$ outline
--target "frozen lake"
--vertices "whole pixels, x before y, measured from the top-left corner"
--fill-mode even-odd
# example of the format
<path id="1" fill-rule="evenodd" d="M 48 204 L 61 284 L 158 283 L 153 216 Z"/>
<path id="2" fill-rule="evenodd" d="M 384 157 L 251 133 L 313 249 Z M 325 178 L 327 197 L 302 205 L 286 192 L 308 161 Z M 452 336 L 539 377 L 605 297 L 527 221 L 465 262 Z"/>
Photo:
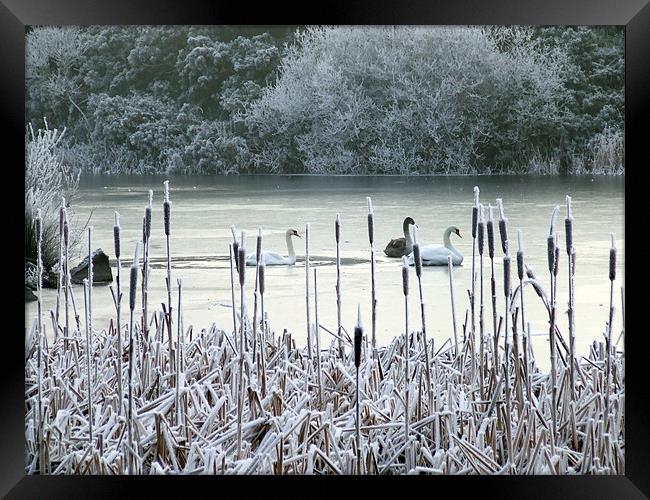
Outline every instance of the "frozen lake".
<path id="1" fill-rule="evenodd" d="M 418 225 L 420 244 L 442 243 L 442 234 L 447 225 L 459 226 L 463 239 L 452 236 L 452 242 L 466 257 L 462 266 L 453 268 L 459 338 L 468 302 L 472 263 L 471 212 L 474 184 L 480 187 L 482 204 L 495 203 L 497 197 L 503 198 L 512 248 L 516 250 L 516 229 L 523 230 L 526 261 L 548 289 L 546 242 L 552 209 L 558 203 L 561 207 L 557 225 L 561 246 L 558 297 L 558 324 L 568 339 L 566 255 L 564 238 L 565 194 L 573 197 L 574 239 L 577 254 L 576 299 L 577 354 L 585 354 L 591 341 L 602 338 L 609 307 L 608 255 L 610 231 L 615 233 L 619 250 L 615 305 L 614 340 L 621 331 L 620 290 L 624 275 L 624 178 L 494 177 L 381 177 L 213 176 L 209 177 L 171 177 L 173 282 L 180 276 L 184 281 L 183 301 L 185 326 L 194 325 L 195 332 L 213 322 L 226 329 L 232 328 L 228 245 L 231 241 L 230 224 L 246 232 L 247 253 L 254 251 L 258 226 L 264 231 L 263 249 L 287 254 L 284 232 L 293 227 L 304 236 L 305 223 L 310 223 L 311 266 L 318 268 L 318 322 L 335 332 L 336 326 L 334 219 L 339 211 L 342 223 L 342 313 L 344 327 L 352 334 L 358 303 L 369 335 L 370 331 L 370 272 L 366 196 L 372 196 L 375 213 L 377 308 L 377 334 L 380 345 L 404 331 L 400 260 L 386 257 L 382 251 L 389 240 L 402 236 L 402 220 L 410 215 Z M 73 204 L 76 222 L 84 223 L 89 217 L 94 229 L 94 248 L 101 247 L 113 259 L 113 222 L 115 209 L 121 213 L 123 259 L 131 261 L 136 241 L 140 239 L 148 188 L 155 191 L 150 255 L 152 260 L 149 295 L 150 312 L 166 300 L 166 266 L 162 211 L 164 177 L 121 176 L 84 178 Z M 285 327 L 301 342 L 306 340 L 304 239 L 293 238 L 298 258 L 296 266 L 267 267 L 265 304 L 272 327 L 280 334 Z M 423 281 L 428 333 L 439 345 L 453 334 L 447 267 L 424 267 Z M 542 365 L 547 358 L 548 320 L 544 307 L 531 288 L 526 288 L 526 320 L 532 322 L 534 353 Z M 106 327 L 115 313 L 109 287 L 97 284 L 93 289 L 93 321 L 96 328 Z M 419 329 L 420 315 L 415 272 L 411 272 L 410 325 Z M 503 315 L 502 255 L 496 232 L 497 311 Z M 490 271 L 486 250 L 484 276 L 485 326 L 491 330 Z M 43 290 L 45 318 L 55 303 L 55 291 Z M 252 313 L 253 268 L 247 268 L 247 300 Z M 26 304 L 26 325 L 30 326 L 36 313 L 36 303 Z M 82 285 L 74 285 L 76 304 L 83 304 Z M 322 341 L 326 346 L 333 338 L 322 330 Z M 128 270 L 123 263 L 123 283 L 128 281 Z M 516 280 L 516 265 L 513 253 L 513 275 Z M 71 260 L 71 267 L 79 262 L 80 256 Z M 79 253 L 88 251 L 82 242 Z M 53 334 L 48 320 L 48 335 Z"/>

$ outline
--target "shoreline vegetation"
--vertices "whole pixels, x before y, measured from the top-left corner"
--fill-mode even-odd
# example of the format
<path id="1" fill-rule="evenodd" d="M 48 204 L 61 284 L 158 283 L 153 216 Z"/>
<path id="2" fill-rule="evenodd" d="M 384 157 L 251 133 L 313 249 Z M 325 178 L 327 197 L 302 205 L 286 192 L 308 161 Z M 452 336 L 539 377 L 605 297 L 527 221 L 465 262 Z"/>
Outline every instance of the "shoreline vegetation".
<path id="1" fill-rule="evenodd" d="M 341 319 L 338 327 L 318 323 L 319 294 L 316 271 L 312 282 L 306 267 L 305 295 L 315 314 L 307 319 L 308 342 L 299 347 L 291 332 L 273 330 L 264 311 L 264 292 L 272 287 L 261 263 L 262 233 L 257 233 L 257 265 L 246 267 L 245 235 L 234 232 L 229 246 L 233 326 L 186 327 L 183 320 L 183 280 L 173 266 L 173 207 L 166 182 L 162 207 L 167 253 L 167 302 L 158 306 L 147 303 L 150 240 L 163 237 L 148 222 L 155 207 L 150 197 L 143 216 L 143 240 L 137 244 L 125 281 L 120 280 L 121 256 L 134 250 L 121 248 L 119 213 L 115 216 L 114 239 L 119 277 L 111 287 L 116 319 L 103 327 L 92 322 L 92 265 L 81 297 L 74 297 L 67 266 L 69 223 L 64 205 L 59 253 L 62 265 L 56 310 L 41 311 L 43 225 L 40 210 L 36 215 L 38 316 L 26 332 L 25 375 L 25 471 L 31 474 L 625 474 L 624 289 L 620 288 L 622 330 L 614 331 L 618 255 L 613 234 L 608 258 L 603 256 L 603 281 L 610 280 L 609 314 L 603 332 L 596 332 L 586 357 L 575 353 L 574 296 L 575 253 L 571 199 L 567 195 L 565 219 L 559 221 L 560 206 L 553 210 L 547 242 L 548 276 L 536 276 L 525 263 L 524 235 L 508 229 L 504 208 L 498 199 L 499 219 L 484 209 L 476 186 L 471 211 L 473 246 L 471 291 L 454 294 L 452 265 L 449 261 L 450 293 L 454 321 L 448 339 L 439 345 L 426 336 L 426 316 L 408 319 L 405 308 L 394 307 L 394 314 L 404 314 L 405 326 L 386 346 L 373 346 L 372 326 L 358 317 Z M 541 300 L 549 314 L 550 371 L 540 371 L 530 339 L 524 304 Z M 395 270 L 395 285 L 402 288 L 406 307 L 409 299 L 423 302 L 418 242 L 414 243 L 415 266 Z M 569 280 L 568 331 L 561 331 L 555 318 L 565 309 L 556 296 L 558 279 Z M 369 247 L 372 253 L 374 214 L 368 198 Z M 342 280 L 336 300 L 371 300 L 371 296 L 349 298 Z M 332 238 L 345 236 L 345 222 L 337 216 Z M 495 294 L 503 295 L 506 306 L 502 312 L 494 309 Z M 418 279 L 419 296 L 409 285 L 412 272 Z M 556 225 L 565 225 L 565 242 L 559 241 Z M 88 253 L 92 252 L 92 227 L 87 230 Z M 51 327 L 54 333 L 51 344 L 46 331 Z"/>
<path id="2" fill-rule="evenodd" d="M 621 174 L 624 170 L 624 39 L 622 27 L 328 27 L 93 26 L 87 27 L 30 27 L 26 37 L 26 119 L 36 130 L 45 128 L 45 116 L 53 128 L 67 131 L 58 147 L 63 162 L 72 172 L 126 174 L 229 174 L 264 173 L 440 175 L 455 174 Z"/>

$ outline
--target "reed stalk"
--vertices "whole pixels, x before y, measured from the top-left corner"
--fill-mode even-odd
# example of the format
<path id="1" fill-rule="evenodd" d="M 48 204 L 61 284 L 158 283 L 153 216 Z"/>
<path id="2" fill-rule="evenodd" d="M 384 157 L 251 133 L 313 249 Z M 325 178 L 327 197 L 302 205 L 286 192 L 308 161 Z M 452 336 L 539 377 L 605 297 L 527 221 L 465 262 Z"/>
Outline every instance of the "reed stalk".
<path id="1" fill-rule="evenodd" d="M 256 241 L 256 254 L 255 277 L 254 297 L 253 318 L 253 340 L 252 338 L 253 348 L 252 358 L 255 362 L 257 351 L 257 333 L 258 327 L 257 322 L 257 318 L 259 283 L 259 270 L 262 253 L 262 233 L 261 228 L 258 228 L 258 233 Z"/>
<path id="2" fill-rule="evenodd" d="M 151 230 L 152 211 L 153 191 L 149 189 L 149 197 L 148 206 L 145 207 L 145 211 L 143 233 L 143 244 L 144 248 L 143 269 L 142 298 L 142 305 L 143 317 L 142 324 L 143 326 L 142 333 L 145 338 L 148 338 L 149 329 L 148 312 L 148 295 L 149 273 L 149 254 Z"/>
<path id="3" fill-rule="evenodd" d="M 556 321 L 556 281 L 559 253 L 557 246 L 557 235 L 555 231 L 555 221 L 559 210 L 559 206 L 555 206 L 552 214 L 549 235 L 547 238 L 547 258 L 550 277 L 551 294 L 550 305 L 550 327 L 549 331 L 550 341 L 551 383 L 551 405 L 552 409 L 551 424 L 551 447 L 554 453 L 557 435 L 557 380 L 556 357 L 555 329 Z"/>
<path id="4" fill-rule="evenodd" d="M 609 256 L 609 269 L 610 291 L 610 299 L 609 316 L 607 332 L 607 340 L 606 344 L 607 348 L 606 371 L 605 416 L 606 420 L 609 416 L 611 382 L 612 362 L 612 344 L 611 340 L 614 309 L 613 301 L 614 291 L 614 283 L 616 276 L 616 264 L 617 252 L 614 234 L 610 233 L 611 244 Z"/>
<path id="5" fill-rule="evenodd" d="M 63 235 L 65 220 L 65 210 L 66 202 L 65 197 L 62 197 L 62 202 L 59 211 L 59 253 L 58 266 L 57 289 L 55 312 L 55 341 L 58 337 L 60 306 L 60 296 L 62 292 L 64 273 L 63 261 L 64 249 L 64 233 Z"/>
<path id="6" fill-rule="evenodd" d="M 491 295 L 492 311 L 493 329 L 492 334 L 493 340 L 492 345 L 493 347 L 498 345 L 497 341 L 493 341 L 496 336 L 496 285 L 494 277 L 494 224 L 493 213 L 491 204 L 489 204 L 488 215 L 488 219 L 486 222 L 486 229 L 488 240 L 488 255 L 490 259 L 491 273 Z M 497 375 L 496 367 L 499 364 L 494 365 L 494 360 L 495 356 L 493 354 L 493 377 L 496 381 Z M 487 359 L 486 361 L 485 369 L 487 372 Z"/>
<path id="7" fill-rule="evenodd" d="M 117 346 L 117 372 L 116 376 L 117 380 L 117 395 L 119 403 L 117 411 L 121 416 L 123 399 L 122 376 L 122 337 L 121 314 L 121 302 L 122 298 L 121 283 L 121 238 L 120 215 L 116 210 L 115 214 L 114 235 L 114 246 L 117 263 L 116 276 L 116 292 L 114 299 L 116 310 Z"/>
<path id="8" fill-rule="evenodd" d="M 354 360 L 356 371 L 356 418 L 355 422 L 356 426 L 357 463 L 359 475 L 363 474 L 363 468 L 361 458 L 361 444 L 360 421 L 360 392 L 359 371 L 361 359 L 361 348 L 363 332 L 361 317 L 360 305 L 358 305 L 358 315 L 354 333 Z"/>
<path id="9" fill-rule="evenodd" d="M 245 235 L 242 230 L 240 244 L 238 251 L 238 262 L 240 290 L 240 335 L 239 358 L 237 404 L 238 409 L 237 414 L 237 457 L 242 458 L 242 422 L 244 407 L 244 384 L 243 377 L 245 352 L 247 349 L 245 337 L 244 291 L 245 277 Z"/>
<path id="10" fill-rule="evenodd" d="M 91 349 L 90 314 L 90 308 L 89 279 L 84 278 L 83 282 L 84 292 L 84 299 L 86 331 L 86 373 L 87 395 L 88 419 L 88 442 L 92 445 L 93 440 L 92 417 L 93 414 L 92 409 L 93 405 L 92 400 L 92 385 L 90 365 L 91 365 Z"/>
<path id="11" fill-rule="evenodd" d="M 41 214 L 41 210 L 39 207 L 35 221 L 37 240 L 37 325 L 38 329 L 37 336 L 37 382 L 38 386 L 37 399 L 38 408 L 36 414 L 35 429 L 36 433 L 39 468 L 40 475 L 45 474 L 45 456 L 43 442 L 43 425 L 42 382 L 42 350 L 44 334 L 43 330 L 42 311 L 42 279 L 43 269 L 42 256 L 43 234 L 43 222 Z"/>
<path id="12" fill-rule="evenodd" d="M 472 253 L 472 264 L 471 287 L 470 301 L 471 317 L 471 323 L 470 338 L 472 361 L 472 372 L 471 377 L 474 377 L 473 369 L 474 363 L 474 354 L 475 350 L 474 346 L 475 332 L 475 292 L 476 278 L 475 263 L 476 257 L 477 237 L 479 206 L 479 199 L 480 191 L 478 186 L 474 186 L 474 205 L 472 209 L 472 236 L 473 240 Z"/>
<path id="13" fill-rule="evenodd" d="M 245 277 L 246 273 L 245 254 L 245 232 L 242 231 L 237 257 L 239 272 L 240 296 L 240 352 L 248 352 L 248 341 L 246 327 L 245 293 Z"/>
<path id="14" fill-rule="evenodd" d="M 317 274 L 317 269 L 313 268 L 314 276 L 314 300 L 315 322 L 315 330 L 316 352 L 317 371 L 316 372 L 318 388 L 318 397 L 319 407 L 323 402 L 323 388 L 321 376 L 321 362 L 320 339 L 319 329 L 318 310 L 318 297 Z"/>
<path id="15" fill-rule="evenodd" d="M 566 197 L 566 206 L 567 214 L 565 220 L 565 233 L 567 257 L 569 297 L 568 306 L 569 334 L 569 345 L 570 351 L 569 355 L 570 361 L 569 368 L 571 398 L 575 400 L 575 365 L 576 361 L 575 354 L 575 321 L 574 280 L 573 264 L 575 252 L 573 245 L 573 222 L 571 202 L 571 198 L 568 194 Z"/>
<path id="16" fill-rule="evenodd" d="M 452 259 L 451 255 L 448 255 L 448 268 L 449 280 L 450 294 L 452 317 L 452 323 L 454 338 L 454 353 L 456 358 L 458 355 L 458 346 L 457 327 L 456 323 L 455 302 L 454 294 L 453 277 L 453 270 Z"/>
<path id="17" fill-rule="evenodd" d="M 69 224 L 67 214 L 67 210 L 64 209 L 64 251 L 65 255 L 64 260 L 65 292 L 64 294 L 65 316 L 64 343 L 64 350 L 67 352 L 69 348 Z"/>
<path id="18" fill-rule="evenodd" d="M 174 371 L 174 358 L 172 334 L 172 300 L 171 262 L 170 241 L 171 219 L 171 202 L 169 198 L 169 182 L 167 179 L 164 183 L 163 217 L 164 223 L 164 230 L 166 238 L 167 273 L 166 285 L 167 287 L 167 308 L 166 312 L 168 337 L 168 351 L 170 363 L 170 372 Z"/>
<path id="19" fill-rule="evenodd" d="M 518 248 L 516 256 L 517 262 L 517 270 L 519 281 L 520 294 L 521 326 L 523 347 L 523 351 L 525 371 L 525 376 L 526 392 L 530 403 L 532 406 L 532 390 L 529 376 L 528 375 L 530 369 L 529 358 L 529 352 L 531 348 L 531 345 L 529 333 L 526 328 L 524 302 L 524 285 L 523 281 L 525 274 L 524 252 L 523 237 L 521 230 L 517 230 Z"/>
<path id="20" fill-rule="evenodd" d="M 425 305 L 423 296 L 422 277 L 422 262 L 420 248 L 417 233 L 417 225 L 413 229 L 413 256 L 416 274 L 418 281 L 418 286 L 420 303 L 422 335 L 424 346 L 424 355 L 425 365 L 424 369 L 426 380 L 428 394 L 429 408 L 429 412 L 433 412 L 433 390 L 430 371 L 431 367 L 430 363 L 428 343 L 426 331 Z M 433 340 L 431 350 L 433 355 L 434 351 Z"/>
<path id="21" fill-rule="evenodd" d="M 509 362 L 510 354 L 508 331 L 509 308 L 511 292 L 511 259 L 509 253 L 509 246 L 506 241 L 506 252 L 503 258 L 504 304 L 505 302 L 504 321 L 504 361 L 503 365 L 504 369 L 505 394 L 506 400 L 506 435 L 508 451 L 508 463 L 513 463 L 511 428 L 511 423 L 510 419 L 511 411 L 510 378 Z"/>
<path id="22" fill-rule="evenodd" d="M 309 233 L 310 225 L 308 222 L 305 226 L 305 284 L 306 282 L 305 291 L 306 312 L 307 330 L 307 349 L 308 359 L 312 359 L 311 334 L 310 305 L 309 295 L 310 287 L 309 279 L 310 281 L 309 270 Z"/>
<path id="23" fill-rule="evenodd" d="M 261 325 L 262 329 L 261 338 L 261 348 L 262 380 L 261 391 L 264 398 L 266 394 L 266 361 L 265 363 L 267 345 L 264 301 L 265 283 L 265 272 L 266 266 L 264 261 L 261 261 L 259 268 L 259 287 L 261 311 Z"/>
<path id="24" fill-rule="evenodd" d="M 181 277 L 177 278 L 178 294 L 177 323 L 177 349 L 176 376 L 175 380 L 176 390 L 176 424 L 180 425 L 182 420 L 181 411 L 181 403 L 180 392 L 182 388 L 183 381 L 181 377 L 183 372 L 183 347 L 184 341 L 182 319 L 182 289 L 183 281 Z"/>
<path id="25" fill-rule="evenodd" d="M 128 440 L 130 447 L 133 442 L 133 358 L 134 312 L 136 304 L 137 278 L 139 269 L 140 249 L 141 242 L 137 242 L 133 261 L 130 270 L 129 305 L 130 312 L 129 327 L 129 371 L 128 378 L 129 383 L 128 406 Z M 129 461 L 129 472 L 133 474 L 133 467 L 132 458 Z"/>
<path id="26" fill-rule="evenodd" d="M 368 230 L 368 234 L 370 246 L 371 274 L 371 320 L 372 318 L 371 329 L 372 334 L 371 337 L 372 341 L 373 357 L 376 347 L 376 307 L 377 303 L 376 294 L 375 271 L 375 259 L 374 236 L 374 212 L 371 197 L 367 197 L 368 214 L 367 218 Z"/>
<path id="27" fill-rule="evenodd" d="M 483 267 L 484 241 L 485 239 L 485 217 L 483 204 L 480 204 L 478 224 L 477 230 L 478 236 L 479 267 L 480 281 L 479 330 L 479 364 L 478 362 L 479 375 L 480 393 L 481 399 L 485 399 L 485 386 L 483 365 L 484 353 L 484 318 Z"/>
<path id="28" fill-rule="evenodd" d="M 237 331 L 236 310 L 235 291 L 234 278 L 234 274 L 233 267 L 237 265 L 236 263 L 238 258 L 238 254 L 235 254 L 233 259 L 233 244 L 229 244 L 229 255 L 230 271 L 231 293 L 232 316 L 233 322 L 233 336 L 235 341 L 235 345 L 237 345 Z M 234 260 L 235 264 L 232 264 Z"/>
<path id="29" fill-rule="evenodd" d="M 405 321 L 404 340 L 405 377 L 405 396 L 404 394 L 405 406 L 404 414 L 405 422 L 404 426 L 405 438 L 405 442 L 409 442 L 409 426 L 410 422 L 409 413 L 409 386 L 410 382 L 409 363 L 410 352 L 409 343 L 408 310 L 408 298 L 409 288 L 408 267 L 406 257 L 402 257 L 402 280 L 404 300 Z M 451 262 L 451 256 L 449 258 Z"/>
<path id="30" fill-rule="evenodd" d="M 344 348 L 342 338 L 341 309 L 341 290 L 340 269 L 341 265 L 340 258 L 340 241 L 341 227 L 340 214 L 337 212 L 335 223 L 336 258 L 336 284 L 335 288 L 336 292 L 337 318 L 337 330 L 338 342 L 339 356 L 342 360 L 344 356 Z"/>

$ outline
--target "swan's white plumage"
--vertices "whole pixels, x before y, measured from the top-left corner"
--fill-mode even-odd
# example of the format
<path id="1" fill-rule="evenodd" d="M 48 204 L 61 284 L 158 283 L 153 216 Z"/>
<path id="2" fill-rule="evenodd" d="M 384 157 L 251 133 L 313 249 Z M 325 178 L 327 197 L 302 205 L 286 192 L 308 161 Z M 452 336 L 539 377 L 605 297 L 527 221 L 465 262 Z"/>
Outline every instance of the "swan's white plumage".
<path id="1" fill-rule="evenodd" d="M 292 262 L 288 257 L 285 257 L 280 254 L 276 252 L 268 251 L 263 251 L 261 256 L 261 260 L 267 265 L 290 265 L 295 264 L 295 256 Z M 246 266 L 256 266 L 256 253 L 254 252 L 246 255 Z"/>
<path id="2" fill-rule="evenodd" d="M 463 260 L 463 256 L 460 251 L 453 246 L 450 241 L 450 234 L 453 233 L 460 235 L 458 228 L 454 226 L 450 226 L 445 231 L 443 235 L 444 245 L 432 244 L 419 248 L 423 266 L 448 266 L 448 256 L 451 255 L 452 259 L 452 265 L 456 266 L 461 264 Z M 414 265 L 414 259 L 412 251 L 408 256 L 408 263 L 410 266 Z"/>
<path id="3" fill-rule="evenodd" d="M 285 234 L 288 253 L 287 258 L 279 253 L 271 251 L 262 251 L 261 258 L 261 262 L 268 266 L 271 265 L 294 265 L 296 261 L 296 257 L 291 237 L 300 235 L 294 229 L 288 229 Z M 255 266 L 257 262 L 256 260 L 257 256 L 255 251 L 246 256 L 245 262 L 247 266 Z"/>

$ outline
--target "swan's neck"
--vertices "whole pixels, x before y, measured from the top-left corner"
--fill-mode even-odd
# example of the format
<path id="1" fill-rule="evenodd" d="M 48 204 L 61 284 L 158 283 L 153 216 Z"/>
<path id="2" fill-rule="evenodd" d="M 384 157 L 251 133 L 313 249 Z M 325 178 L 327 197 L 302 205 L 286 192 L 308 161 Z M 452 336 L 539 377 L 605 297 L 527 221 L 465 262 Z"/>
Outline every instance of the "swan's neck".
<path id="1" fill-rule="evenodd" d="M 406 247 L 412 247 L 412 242 L 410 230 L 410 226 L 406 221 L 403 225 L 403 232 L 405 239 Z"/>
<path id="2" fill-rule="evenodd" d="M 286 234 L 286 241 L 288 252 L 288 261 L 293 264 L 295 263 L 296 259 L 296 257 L 292 241 L 292 235 L 290 234 Z"/>
<path id="3" fill-rule="evenodd" d="M 453 231 L 454 233 L 454 228 L 451 226 L 445 230 L 443 237 L 443 242 L 445 247 L 449 249 L 452 253 L 458 254 L 460 253 L 453 245 L 450 240 L 450 236 Z"/>

